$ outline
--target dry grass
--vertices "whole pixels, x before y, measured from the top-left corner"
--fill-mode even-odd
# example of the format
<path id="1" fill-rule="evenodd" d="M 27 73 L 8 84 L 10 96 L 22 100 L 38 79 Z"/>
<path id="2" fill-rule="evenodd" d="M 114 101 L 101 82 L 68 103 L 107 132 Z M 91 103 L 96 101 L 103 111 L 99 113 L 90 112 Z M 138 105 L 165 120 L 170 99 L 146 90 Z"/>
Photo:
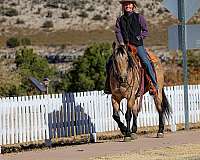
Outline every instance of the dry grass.
<path id="1" fill-rule="evenodd" d="M 39 46 L 44 45 L 72 45 L 70 44 L 77 45 L 82 45 L 89 44 L 95 42 L 111 42 L 115 40 L 114 30 L 110 29 L 107 30 L 103 29 L 95 30 L 91 31 L 65 30 L 60 30 L 56 31 L 52 30 L 45 29 L 47 30 L 40 30 L 24 28 L 18 28 L 6 27 L 0 36 L 0 47 L 5 45 L 6 40 L 8 37 L 15 36 L 20 38 L 21 37 L 26 37 L 30 38 L 33 43 L 33 45 Z M 167 27 L 174 23 L 175 22 L 170 22 L 166 23 L 162 23 L 158 25 L 150 25 L 149 23 L 149 32 L 150 32 L 149 36 L 145 41 L 145 45 L 148 46 L 162 45 L 167 46 Z"/>
<path id="2" fill-rule="evenodd" d="M 129 153 L 123 154 L 116 156 L 107 156 L 94 158 L 93 160 L 134 160 L 132 159 L 137 160 L 199 160 L 200 158 L 200 144 L 186 144 L 188 145 L 183 145 L 171 147 L 168 147 L 155 150 L 149 150 L 142 153 Z"/>
<path id="3" fill-rule="evenodd" d="M 61 45 L 81 45 L 90 44 L 96 42 L 112 42 L 114 39 L 114 33 L 110 30 L 97 30 L 85 32 L 85 31 L 62 30 L 58 31 L 44 30 L 22 29 L 18 28 L 7 28 L 7 30 L 6 34 L 2 34 L 0 37 L 0 47 L 5 46 L 7 38 L 13 36 L 20 38 L 23 37 L 27 37 L 31 39 L 33 45 L 40 46 L 44 46 L 54 45 L 52 46 Z M 15 32 L 12 31 L 14 30 Z"/>

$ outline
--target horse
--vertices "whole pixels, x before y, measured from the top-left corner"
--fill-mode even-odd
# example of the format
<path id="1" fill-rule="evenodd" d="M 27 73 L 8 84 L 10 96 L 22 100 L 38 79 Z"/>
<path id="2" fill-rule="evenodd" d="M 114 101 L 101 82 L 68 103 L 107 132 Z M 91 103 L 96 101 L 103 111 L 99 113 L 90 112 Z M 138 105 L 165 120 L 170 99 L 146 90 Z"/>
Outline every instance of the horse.
<path id="1" fill-rule="evenodd" d="M 110 78 L 111 98 L 113 109 L 113 113 L 112 118 L 116 121 L 121 132 L 125 137 L 129 137 L 133 139 L 137 138 L 137 118 L 141 108 L 141 105 L 135 105 L 138 97 L 137 94 L 140 87 L 141 78 L 138 64 L 136 58 L 125 47 L 121 46 L 116 47 L 116 43 L 113 43 L 112 65 L 110 69 L 109 80 Z M 164 80 L 163 70 L 161 64 L 159 64 L 158 67 L 155 67 L 155 71 L 157 75 L 157 82 L 159 86 L 159 89 L 157 94 L 153 96 L 154 102 L 159 115 L 159 129 L 157 133 L 158 138 L 164 137 L 164 123 L 165 117 L 169 118 L 170 112 L 170 106 L 167 99 L 163 88 Z M 125 114 L 126 126 L 121 122 L 119 113 L 120 111 L 120 101 L 125 98 L 127 99 L 127 110 Z M 131 128 L 130 122 L 133 116 L 133 123 Z M 148 90 L 144 91 L 147 92 Z"/>

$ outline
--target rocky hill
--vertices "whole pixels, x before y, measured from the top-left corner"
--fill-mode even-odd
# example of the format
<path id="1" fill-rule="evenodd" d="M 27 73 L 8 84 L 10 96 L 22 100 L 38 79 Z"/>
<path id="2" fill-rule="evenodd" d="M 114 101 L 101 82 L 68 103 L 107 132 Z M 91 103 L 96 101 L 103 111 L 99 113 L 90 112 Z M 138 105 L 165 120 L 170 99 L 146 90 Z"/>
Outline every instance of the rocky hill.
<path id="1" fill-rule="evenodd" d="M 39 29 L 44 28 L 53 28 L 56 30 L 64 29 L 81 30 L 107 29 L 113 26 L 115 22 L 115 18 L 120 14 L 120 10 L 121 8 L 118 0 L 0 0 L 0 26 L 3 27 L 7 26 L 18 27 Z M 138 0 L 138 11 L 146 16 L 149 23 L 155 24 L 167 21 L 166 17 L 170 15 L 166 10 L 161 4 L 161 0 Z M 199 19 L 195 18 L 195 22 Z"/>

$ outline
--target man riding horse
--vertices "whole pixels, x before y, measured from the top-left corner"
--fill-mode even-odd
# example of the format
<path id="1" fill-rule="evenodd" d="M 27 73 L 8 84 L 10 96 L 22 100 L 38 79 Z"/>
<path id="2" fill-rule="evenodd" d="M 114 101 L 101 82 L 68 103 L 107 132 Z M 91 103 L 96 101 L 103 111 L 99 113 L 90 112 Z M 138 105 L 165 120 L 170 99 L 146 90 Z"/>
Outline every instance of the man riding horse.
<path id="1" fill-rule="evenodd" d="M 128 46 L 135 46 L 137 50 L 137 54 L 141 62 L 150 78 L 152 83 L 151 88 L 151 93 L 156 94 L 157 94 L 158 90 L 158 85 L 156 80 L 156 76 L 154 72 L 153 68 L 149 59 L 146 51 L 144 48 L 143 39 L 148 36 L 148 31 L 146 21 L 144 17 L 140 14 L 136 13 L 135 10 L 137 6 L 136 1 L 132 0 L 121 0 L 120 3 L 122 5 L 123 15 L 117 18 L 116 22 L 115 31 L 116 37 L 119 44 L 119 45 L 124 46 L 125 49 L 127 45 Z M 104 92 L 107 94 L 111 93 L 109 76 L 110 69 L 112 65 L 112 57 L 110 57 L 108 62 L 106 66 L 106 71 L 107 75 Z"/>

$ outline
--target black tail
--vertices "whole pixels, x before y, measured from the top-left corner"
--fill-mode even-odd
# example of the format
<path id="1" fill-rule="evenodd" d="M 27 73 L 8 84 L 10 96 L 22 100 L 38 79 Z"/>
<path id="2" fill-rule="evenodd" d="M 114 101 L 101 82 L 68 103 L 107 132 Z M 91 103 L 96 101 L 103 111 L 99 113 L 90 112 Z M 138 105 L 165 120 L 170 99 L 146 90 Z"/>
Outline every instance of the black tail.
<path id="1" fill-rule="evenodd" d="M 164 87 L 162 90 L 162 101 L 161 106 L 163 110 L 163 114 L 164 113 L 166 118 L 167 118 L 168 121 L 171 115 L 172 111 L 172 110 L 169 103 L 164 91 Z"/>

